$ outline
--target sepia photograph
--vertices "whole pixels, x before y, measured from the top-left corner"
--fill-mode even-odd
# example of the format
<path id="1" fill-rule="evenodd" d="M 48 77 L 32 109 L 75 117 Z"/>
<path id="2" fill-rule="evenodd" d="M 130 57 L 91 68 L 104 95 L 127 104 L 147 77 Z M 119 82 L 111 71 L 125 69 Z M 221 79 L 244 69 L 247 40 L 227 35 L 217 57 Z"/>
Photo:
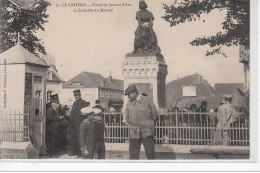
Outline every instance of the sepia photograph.
<path id="1" fill-rule="evenodd" d="M 7 161 L 23 160 L 52 161 L 66 162 L 71 161 L 89 162 L 93 160 L 105 162 L 114 161 L 156 162 L 161 160 L 174 161 L 229 161 L 249 162 L 252 157 L 252 140 L 250 136 L 257 129 L 252 129 L 251 122 L 256 120 L 254 116 L 250 116 L 250 93 L 254 92 L 250 83 L 250 52 L 251 25 L 250 14 L 252 6 L 251 0 L 98 0 L 0 0 L 0 159 Z"/>

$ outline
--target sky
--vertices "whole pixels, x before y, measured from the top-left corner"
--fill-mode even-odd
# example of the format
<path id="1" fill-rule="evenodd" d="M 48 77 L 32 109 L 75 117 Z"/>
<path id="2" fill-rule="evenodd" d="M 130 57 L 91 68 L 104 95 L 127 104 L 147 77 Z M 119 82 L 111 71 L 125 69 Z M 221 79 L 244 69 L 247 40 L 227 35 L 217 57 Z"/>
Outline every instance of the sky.
<path id="1" fill-rule="evenodd" d="M 66 81 L 72 78 L 83 71 L 99 73 L 105 77 L 109 76 L 109 70 L 111 70 L 114 79 L 123 79 L 122 70 L 122 63 L 126 54 L 133 51 L 134 33 L 138 24 L 135 18 L 136 13 L 138 10 L 138 0 L 51 0 L 51 5 L 46 12 L 50 15 L 48 21 L 45 25 L 45 31 L 41 31 L 37 32 L 37 36 L 42 39 L 47 52 L 56 58 L 56 66 L 61 77 Z M 215 83 L 244 83 L 243 63 L 239 63 L 239 49 L 235 46 L 223 49 L 227 55 L 227 59 L 221 55 L 206 56 L 206 51 L 210 46 L 191 46 L 190 42 L 199 37 L 210 36 L 221 30 L 221 22 L 223 22 L 225 16 L 225 12 L 214 11 L 208 15 L 203 15 L 201 21 L 189 22 L 172 27 L 165 20 L 161 18 L 165 13 L 162 3 L 169 4 L 175 2 L 172 0 L 145 0 L 148 6 L 148 10 L 152 12 L 155 18 L 153 27 L 158 39 L 158 43 L 167 65 L 168 65 L 168 74 L 166 78 L 167 83 L 178 78 L 197 73 L 201 74 L 213 87 Z M 70 3 L 84 3 L 92 5 L 93 1 L 96 4 L 112 3 L 110 4 L 127 3 L 131 6 L 117 7 L 113 7 L 113 12 L 73 12 L 73 10 L 91 8 L 89 7 L 69 7 Z M 63 3 L 67 3 L 67 7 L 61 7 Z"/>

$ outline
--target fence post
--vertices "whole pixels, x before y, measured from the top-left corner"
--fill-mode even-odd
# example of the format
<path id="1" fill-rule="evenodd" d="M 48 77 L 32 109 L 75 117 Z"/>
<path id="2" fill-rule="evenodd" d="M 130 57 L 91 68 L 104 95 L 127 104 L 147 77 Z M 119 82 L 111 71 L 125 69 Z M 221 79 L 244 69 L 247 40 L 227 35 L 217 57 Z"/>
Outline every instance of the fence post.
<path id="1" fill-rule="evenodd" d="M 178 117 L 177 110 L 175 111 L 176 119 L 176 144 L 180 143 L 178 142 L 179 138 L 179 134 L 178 123 L 179 125 Z"/>

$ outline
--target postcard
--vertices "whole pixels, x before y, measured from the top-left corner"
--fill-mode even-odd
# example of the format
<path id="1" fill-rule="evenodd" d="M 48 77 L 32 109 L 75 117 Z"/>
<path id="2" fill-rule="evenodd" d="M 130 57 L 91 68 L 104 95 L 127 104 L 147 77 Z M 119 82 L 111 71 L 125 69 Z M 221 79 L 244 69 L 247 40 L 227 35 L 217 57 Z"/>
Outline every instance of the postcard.
<path id="1" fill-rule="evenodd" d="M 95 162 L 106 163 L 142 163 L 215 162 L 248 163 L 256 161 L 256 110 L 255 102 L 256 84 L 256 65 L 251 63 L 256 61 L 256 42 L 252 35 L 257 33 L 251 16 L 256 14 L 255 1 L 245 0 L 163 0 L 157 1 L 147 0 L 1 0 L 0 15 L 1 20 L 0 47 L 0 157 L 3 163 L 25 161 L 35 161 L 44 163 L 57 162 L 62 163 L 77 162 L 90 164 Z"/>

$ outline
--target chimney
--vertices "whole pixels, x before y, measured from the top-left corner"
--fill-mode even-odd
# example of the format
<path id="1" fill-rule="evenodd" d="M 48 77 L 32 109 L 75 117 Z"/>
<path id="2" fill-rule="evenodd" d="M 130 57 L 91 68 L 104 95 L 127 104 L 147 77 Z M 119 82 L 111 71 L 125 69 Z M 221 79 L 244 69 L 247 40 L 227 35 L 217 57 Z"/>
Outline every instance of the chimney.
<path id="1" fill-rule="evenodd" d="M 109 70 L 109 74 L 108 79 L 109 82 L 112 82 L 112 79 L 111 70 Z"/>

